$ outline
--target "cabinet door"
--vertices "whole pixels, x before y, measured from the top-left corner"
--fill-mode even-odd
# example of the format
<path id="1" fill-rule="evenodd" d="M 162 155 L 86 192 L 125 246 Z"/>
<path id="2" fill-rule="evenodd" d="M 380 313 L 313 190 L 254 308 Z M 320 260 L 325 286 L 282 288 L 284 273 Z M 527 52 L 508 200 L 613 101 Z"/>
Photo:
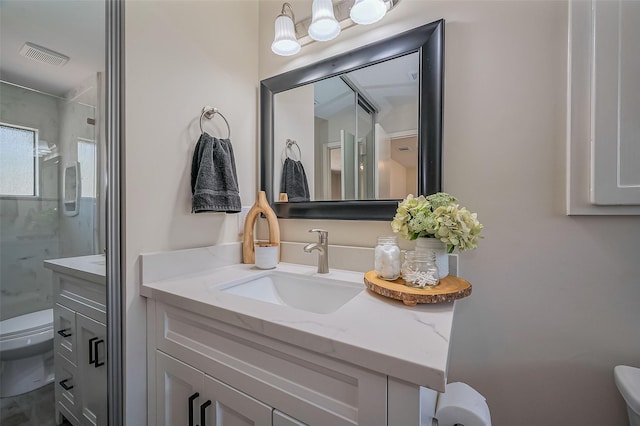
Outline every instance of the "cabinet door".
<path id="1" fill-rule="evenodd" d="M 54 344 L 55 352 L 62 355 L 73 364 L 76 364 L 76 355 L 74 349 L 76 341 L 75 312 L 62 305 L 56 303 L 54 307 Z"/>
<path id="2" fill-rule="evenodd" d="M 200 405 L 206 401 L 203 395 L 204 386 L 204 374 L 198 370 L 159 351 L 156 351 L 156 422 L 157 426 L 191 426 L 200 425 Z"/>
<path id="3" fill-rule="evenodd" d="M 295 419 L 275 409 L 274 408 L 273 415 L 273 426 L 307 426 L 306 424 Z"/>
<path id="4" fill-rule="evenodd" d="M 204 383 L 206 399 L 201 406 L 205 417 L 201 419 L 201 426 L 272 426 L 272 408 L 248 395 L 213 378 L 205 375 Z"/>
<path id="5" fill-rule="evenodd" d="M 97 426 L 107 426 L 107 411 L 106 406 L 107 384 L 106 347 L 106 325 L 76 312 L 77 350 L 77 365 L 79 377 L 81 381 L 80 411 L 79 415 L 82 425 Z"/>

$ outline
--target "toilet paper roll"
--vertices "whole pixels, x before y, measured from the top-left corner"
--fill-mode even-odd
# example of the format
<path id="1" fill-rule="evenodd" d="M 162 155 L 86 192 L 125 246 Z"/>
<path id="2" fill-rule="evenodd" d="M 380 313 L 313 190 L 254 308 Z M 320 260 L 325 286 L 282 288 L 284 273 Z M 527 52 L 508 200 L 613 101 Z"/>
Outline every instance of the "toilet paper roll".
<path id="1" fill-rule="evenodd" d="M 438 426 L 452 426 L 456 425 L 473 426 L 491 426 L 491 421 L 489 408 L 484 397 L 474 389 L 465 383 L 455 382 L 446 385 L 446 392 L 439 395 L 435 416 L 438 420 Z"/>

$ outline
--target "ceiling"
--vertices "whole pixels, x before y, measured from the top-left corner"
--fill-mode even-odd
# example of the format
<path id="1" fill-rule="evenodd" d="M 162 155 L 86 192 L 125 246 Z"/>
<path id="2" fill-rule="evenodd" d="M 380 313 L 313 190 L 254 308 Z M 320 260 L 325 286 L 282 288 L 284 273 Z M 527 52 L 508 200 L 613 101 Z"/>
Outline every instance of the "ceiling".
<path id="1" fill-rule="evenodd" d="M 97 72 L 104 70 L 105 56 L 105 1 L 99 0 L 0 0 L 0 80 L 59 96 L 64 95 Z M 19 53 L 25 42 L 29 42 L 70 57 L 66 64 L 60 67 L 40 62 L 23 56 Z"/>

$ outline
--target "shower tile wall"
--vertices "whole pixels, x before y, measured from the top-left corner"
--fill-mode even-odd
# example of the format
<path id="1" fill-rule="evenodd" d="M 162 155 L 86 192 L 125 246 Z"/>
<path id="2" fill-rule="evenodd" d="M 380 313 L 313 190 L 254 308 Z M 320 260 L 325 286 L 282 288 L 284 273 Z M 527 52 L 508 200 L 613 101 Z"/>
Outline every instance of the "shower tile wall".
<path id="1" fill-rule="evenodd" d="M 38 197 L 0 196 L 0 320 L 43 309 L 53 307 L 51 273 L 41 265 L 45 259 L 95 254 L 94 239 L 96 198 L 81 198 L 79 214 L 70 218 L 60 213 L 60 177 L 64 166 L 77 160 L 77 148 L 74 142 L 80 137 L 92 138 L 93 127 L 86 124 L 87 113 L 94 115 L 93 108 L 73 102 L 0 82 L 0 123 L 38 129 L 39 140 L 57 145 L 58 152 L 41 158 L 40 177 L 40 193 Z M 81 96 L 87 97 L 90 93 Z"/>
<path id="2" fill-rule="evenodd" d="M 50 272 L 42 267 L 42 260 L 59 256 L 58 193 L 58 168 L 54 161 L 48 163 L 49 167 L 43 168 L 42 181 L 48 184 L 42 185 L 41 197 L 0 197 L 0 320 L 15 316 L 52 307 L 52 288 Z M 59 126 L 58 102 L 57 98 L 2 83 L 0 87 L 0 122 L 8 124 L 39 129 L 39 139 L 52 143 L 58 143 Z"/>

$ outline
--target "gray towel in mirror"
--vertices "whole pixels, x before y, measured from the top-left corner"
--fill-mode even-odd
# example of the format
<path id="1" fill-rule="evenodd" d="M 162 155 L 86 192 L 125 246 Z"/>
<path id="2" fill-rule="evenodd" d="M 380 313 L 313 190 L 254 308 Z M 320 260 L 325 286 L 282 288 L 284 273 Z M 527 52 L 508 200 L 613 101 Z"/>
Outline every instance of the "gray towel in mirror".
<path id="1" fill-rule="evenodd" d="M 280 190 L 281 193 L 287 193 L 289 203 L 290 202 L 297 202 L 310 201 L 310 194 L 306 175 L 302 162 L 286 158 L 283 165 L 283 169 Z"/>
<path id="2" fill-rule="evenodd" d="M 219 139 L 211 136 L 205 132 L 201 134 L 194 151 L 191 171 L 192 213 L 211 212 L 221 212 L 234 213 L 242 211 L 234 156 L 230 139 Z"/>

